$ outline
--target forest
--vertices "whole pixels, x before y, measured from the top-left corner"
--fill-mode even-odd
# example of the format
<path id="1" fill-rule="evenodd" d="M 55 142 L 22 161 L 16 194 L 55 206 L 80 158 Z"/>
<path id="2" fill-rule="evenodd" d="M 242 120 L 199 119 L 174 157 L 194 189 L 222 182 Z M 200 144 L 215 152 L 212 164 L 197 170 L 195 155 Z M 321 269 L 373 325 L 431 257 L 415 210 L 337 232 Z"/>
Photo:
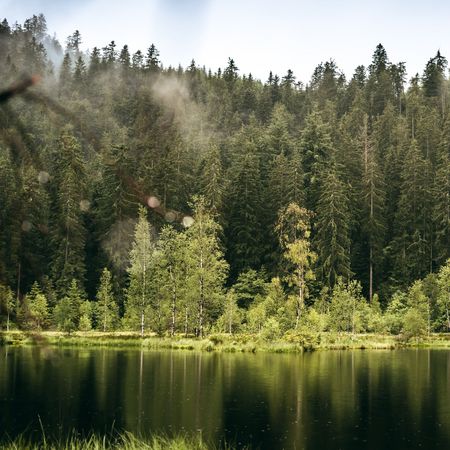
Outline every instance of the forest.
<path id="1" fill-rule="evenodd" d="M 291 69 L 281 76 L 271 72 L 264 82 L 241 72 L 231 56 L 223 68 L 209 69 L 192 61 L 188 68 L 165 66 L 156 45 L 134 52 L 113 42 L 85 51 L 80 31 L 74 31 L 63 44 L 51 35 L 42 13 L 19 23 L 0 22 L 0 92 L 26 76 L 40 77 L 36 85 L 0 105 L 0 327 L 4 329 L 121 330 L 203 336 L 211 332 L 256 333 L 273 340 L 295 330 L 423 334 L 450 330 L 450 82 L 447 76 L 447 60 L 439 51 L 424 64 L 424 71 L 407 80 L 405 62 L 391 62 L 383 45 L 377 44 L 369 66 L 358 66 L 348 80 L 332 59 L 318 64 L 307 84 L 297 80 Z"/>

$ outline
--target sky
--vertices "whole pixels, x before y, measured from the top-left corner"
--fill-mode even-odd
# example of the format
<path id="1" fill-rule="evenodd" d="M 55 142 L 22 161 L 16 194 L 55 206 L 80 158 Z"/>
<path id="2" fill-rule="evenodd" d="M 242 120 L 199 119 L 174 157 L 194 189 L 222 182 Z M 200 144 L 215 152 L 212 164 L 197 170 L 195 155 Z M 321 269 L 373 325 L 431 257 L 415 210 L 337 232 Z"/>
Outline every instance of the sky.
<path id="1" fill-rule="evenodd" d="M 348 78 L 359 64 L 369 65 L 376 45 L 381 42 L 386 49 L 391 62 L 405 61 L 409 77 L 422 72 L 426 63 L 440 49 L 442 54 L 450 59 L 450 2 L 443 0 L 325 0 L 282 0 L 278 2 L 270 0 L 0 0 L 0 18 L 6 17 L 12 25 L 16 20 L 20 23 L 34 14 L 42 13 L 46 16 L 49 34 L 55 34 L 62 44 L 76 28 L 81 32 L 83 48 L 103 47 L 114 39 L 119 49 L 126 43 L 134 53 L 138 48 L 144 51 L 154 42 L 165 66 L 187 66 L 193 58 L 198 65 L 214 70 L 225 67 L 229 57 L 233 57 L 242 75 L 250 73 L 265 82 L 270 71 L 282 76 L 291 68 L 299 81 L 308 82 L 315 67 L 321 62 L 332 58 Z"/>

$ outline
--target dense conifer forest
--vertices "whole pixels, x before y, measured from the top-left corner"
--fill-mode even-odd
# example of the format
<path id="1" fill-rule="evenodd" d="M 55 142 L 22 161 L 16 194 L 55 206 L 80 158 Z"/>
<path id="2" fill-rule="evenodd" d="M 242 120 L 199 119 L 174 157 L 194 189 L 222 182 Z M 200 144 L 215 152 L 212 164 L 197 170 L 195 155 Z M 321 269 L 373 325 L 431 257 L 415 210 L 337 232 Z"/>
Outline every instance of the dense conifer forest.
<path id="1" fill-rule="evenodd" d="M 450 329 L 450 82 L 447 76 L 447 60 L 439 51 L 424 64 L 424 71 L 407 80 L 405 62 L 391 62 L 383 45 L 376 45 L 369 67 L 359 66 L 348 80 L 333 60 L 319 63 L 307 84 L 297 80 L 292 70 L 282 75 L 271 73 L 263 82 L 239 71 L 238 62 L 230 58 L 223 68 L 209 69 L 192 62 L 187 68 L 165 66 L 156 45 L 131 53 L 126 45 L 119 49 L 113 41 L 85 52 L 80 32 L 76 31 L 62 44 L 52 37 L 42 14 L 17 25 L 4 20 L 0 24 L 0 91 L 29 74 L 41 77 L 36 85 L 0 105 L 0 325 L 4 328 L 80 330 L 132 330 L 203 335 L 212 331 L 261 333 L 271 339 L 294 329 L 426 333 Z"/>

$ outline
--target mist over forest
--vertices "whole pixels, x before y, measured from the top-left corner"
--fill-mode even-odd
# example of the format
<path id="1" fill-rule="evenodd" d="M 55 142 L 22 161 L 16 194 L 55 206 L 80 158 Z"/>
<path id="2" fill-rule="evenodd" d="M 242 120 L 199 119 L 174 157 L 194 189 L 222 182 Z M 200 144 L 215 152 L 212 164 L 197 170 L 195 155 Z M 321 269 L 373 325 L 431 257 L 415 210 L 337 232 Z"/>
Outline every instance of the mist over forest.
<path id="1" fill-rule="evenodd" d="M 0 23 L 0 92 L 29 75 L 40 76 L 36 84 L 0 105 L 0 325 L 10 320 L 23 327 L 144 329 L 159 331 L 202 333 L 215 329 L 259 332 L 268 323 L 273 334 L 299 327 L 303 320 L 331 329 L 354 331 L 356 302 L 360 330 L 382 329 L 397 333 L 404 326 L 398 321 L 406 312 L 434 331 L 449 329 L 450 187 L 450 88 L 446 58 L 438 52 L 425 62 L 423 72 L 406 80 L 406 62 L 392 62 L 381 43 L 374 49 L 370 66 L 358 66 L 348 80 L 333 60 L 318 63 L 308 82 L 298 80 L 290 69 L 286 74 L 269 73 L 263 82 L 239 71 L 239 61 L 224 61 L 224 68 L 210 69 L 194 61 L 187 67 L 167 67 L 155 44 L 131 54 L 126 45 L 119 49 L 113 40 L 85 52 L 82 37 L 77 30 L 63 42 L 56 41 L 42 14 L 18 24 L 10 17 Z M 391 313 L 391 322 L 365 320 Z M 322 325 L 321 314 L 330 320 Z"/>

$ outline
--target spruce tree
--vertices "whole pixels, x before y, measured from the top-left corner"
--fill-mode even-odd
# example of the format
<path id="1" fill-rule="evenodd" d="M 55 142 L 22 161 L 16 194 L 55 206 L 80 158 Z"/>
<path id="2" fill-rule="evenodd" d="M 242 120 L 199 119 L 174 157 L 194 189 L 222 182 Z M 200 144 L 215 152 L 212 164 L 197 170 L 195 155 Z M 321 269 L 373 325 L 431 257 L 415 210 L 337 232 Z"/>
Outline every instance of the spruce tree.
<path id="1" fill-rule="evenodd" d="M 61 293 L 66 290 L 70 282 L 74 277 L 80 284 L 80 288 L 83 288 L 85 273 L 85 253 L 86 231 L 83 218 L 83 202 L 87 201 L 85 191 L 84 165 L 81 152 L 81 146 L 69 130 L 64 130 L 58 142 L 58 147 L 54 154 L 55 158 L 55 164 L 53 169 L 54 177 L 54 199 L 55 203 L 52 234 L 53 246 L 53 253 L 52 272 L 57 290 Z"/>
<path id="2" fill-rule="evenodd" d="M 100 282 L 96 297 L 97 299 L 97 306 L 96 310 L 97 314 L 97 327 L 105 332 L 113 330 L 118 326 L 119 315 L 118 306 L 113 293 L 112 289 L 111 272 L 106 268 L 104 268 L 101 275 Z"/>
<path id="3" fill-rule="evenodd" d="M 349 280 L 352 275 L 350 264 L 350 244 L 349 229 L 350 225 L 349 202 L 347 194 L 347 187 L 342 181 L 339 169 L 339 164 L 335 161 L 331 160 L 326 172 L 321 175 L 320 186 L 320 194 L 315 219 L 315 235 L 314 242 L 318 257 L 318 266 L 321 279 L 327 284 L 332 287 L 336 283 L 339 276 L 343 277 L 345 280 Z"/>

